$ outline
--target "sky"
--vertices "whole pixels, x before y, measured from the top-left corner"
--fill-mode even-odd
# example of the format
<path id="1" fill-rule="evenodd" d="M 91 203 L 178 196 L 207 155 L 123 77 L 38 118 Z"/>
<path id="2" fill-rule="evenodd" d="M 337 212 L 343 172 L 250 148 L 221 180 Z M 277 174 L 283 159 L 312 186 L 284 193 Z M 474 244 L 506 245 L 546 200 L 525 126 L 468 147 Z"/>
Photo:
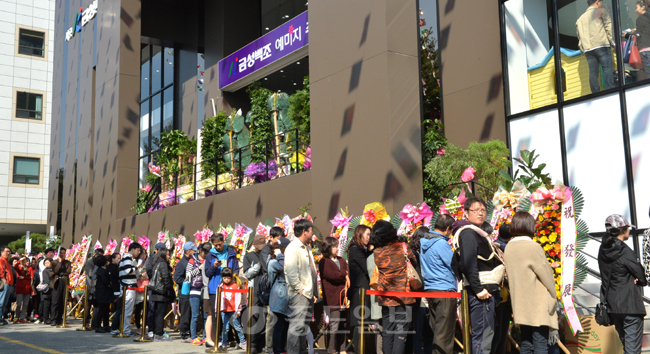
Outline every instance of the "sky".
<path id="1" fill-rule="evenodd" d="M 438 35 L 437 30 L 437 0 L 419 0 L 420 9 L 424 12 L 424 18 L 426 22 L 426 26 L 424 28 L 428 29 L 431 28 L 433 29 L 433 34 L 432 32 L 433 37 L 437 39 Z"/>

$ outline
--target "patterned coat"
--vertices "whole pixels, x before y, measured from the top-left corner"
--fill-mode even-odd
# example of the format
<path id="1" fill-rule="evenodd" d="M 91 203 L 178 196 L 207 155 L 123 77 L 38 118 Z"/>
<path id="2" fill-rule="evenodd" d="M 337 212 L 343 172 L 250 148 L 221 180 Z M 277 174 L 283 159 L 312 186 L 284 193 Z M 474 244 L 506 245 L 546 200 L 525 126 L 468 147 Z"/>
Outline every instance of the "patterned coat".
<path id="1" fill-rule="evenodd" d="M 374 250 L 375 265 L 377 266 L 379 272 L 378 283 L 378 291 L 384 291 L 406 292 L 410 291 L 407 279 L 407 272 L 406 259 L 402 242 L 396 241 Z M 412 304 L 416 302 L 415 298 L 379 296 L 379 305 L 384 306 L 398 306 L 408 304 Z M 408 247 L 406 247 L 409 260 L 415 266 L 417 261 L 414 255 Z"/>

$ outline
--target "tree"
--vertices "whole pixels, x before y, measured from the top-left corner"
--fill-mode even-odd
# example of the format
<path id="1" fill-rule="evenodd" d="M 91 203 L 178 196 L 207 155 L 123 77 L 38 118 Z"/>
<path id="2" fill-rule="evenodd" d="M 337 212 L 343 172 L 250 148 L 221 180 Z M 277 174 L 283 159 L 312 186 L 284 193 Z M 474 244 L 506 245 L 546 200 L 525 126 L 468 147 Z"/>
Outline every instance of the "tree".
<path id="1" fill-rule="evenodd" d="M 34 254 L 40 253 L 44 251 L 46 247 L 47 237 L 49 236 L 42 234 L 34 233 L 30 234 L 31 244 L 31 253 Z M 23 235 L 21 238 L 10 243 L 8 245 L 13 252 L 20 254 L 25 254 L 26 235 Z"/>

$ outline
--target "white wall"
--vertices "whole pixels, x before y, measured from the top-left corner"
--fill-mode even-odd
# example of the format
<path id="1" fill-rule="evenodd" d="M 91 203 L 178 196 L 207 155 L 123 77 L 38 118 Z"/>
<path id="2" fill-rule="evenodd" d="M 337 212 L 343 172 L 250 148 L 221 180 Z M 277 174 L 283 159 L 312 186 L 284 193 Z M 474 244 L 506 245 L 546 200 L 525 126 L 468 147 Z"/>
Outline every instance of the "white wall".
<path id="1" fill-rule="evenodd" d="M 54 29 L 54 10 L 55 2 L 50 0 L 0 0 L 0 223 L 31 224 L 46 224 L 47 214 L 47 187 L 49 183 L 49 151 L 52 98 L 53 47 Z M 11 179 L 9 175 L 10 157 L 11 153 L 42 155 L 43 161 L 42 188 L 15 186 L 8 186 Z M 14 113 L 11 104 L 15 102 L 14 88 L 46 91 L 44 123 L 18 121 L 13 119 Z M 15 56 L 16 47 L 17 25 L 47 30 L 49 43 L 46 61 Z"/>

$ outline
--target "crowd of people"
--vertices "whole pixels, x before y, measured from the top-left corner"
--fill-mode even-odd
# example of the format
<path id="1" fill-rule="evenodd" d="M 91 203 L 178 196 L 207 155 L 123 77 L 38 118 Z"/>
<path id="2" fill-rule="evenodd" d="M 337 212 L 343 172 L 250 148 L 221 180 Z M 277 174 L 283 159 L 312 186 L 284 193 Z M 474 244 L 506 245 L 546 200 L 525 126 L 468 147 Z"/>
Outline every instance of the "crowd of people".
<path id="1" fill-rule="evenodd" d="M 540 245 L 533 241 L 536 220 L 527 212 L 516 212 L 511 223 L 500 227 L 498 240 L 491 240 L 492 228 L 486 221 L 487 205 L 481 198 L 473 197 L 464 202 L 465 219 L 458 221 L 445 214 L 438 216 L 432 229 L 420 226 L 408 240 L 400 236 L 390 222 L 379 220 L 372 227 L 358 225 L 346 249 L 341 249 L 337 238 L 325 237 L 320 247 L 323 256 L 317 264 L 312 253 L 314 229 L 310 220 L 297 220 L 294 225 L 295 238 L 290 241 L 279 226 L 271 228 L 268 242 L 262 234 L 254 237 L 252 250 L 240 260 L 234 247 L 225 245 L 224 235 L 214 234 L 209 241 L 198 246 L 188 241 L 183 247 L 183 255 L 172 270 L 170 263 L 171 251 L 162 243 L 156 243 L 154 253 L 148 256 L 139 243 L 131 243 L 123 257 L 116 253 L 106 256 L 98 248 L 85 265 L 86 287 L 93 309 L 92 322 L 86 325 L 97 333 L 120 334 L 120 324 L 125 335 L 142 334 L 143 293 L 136 290 L 148 281 L 149 297 L 146 322 L 149 337 L 161 342 L 172 341 L 165 331 L 165 317 L 176 300 L 180 314 L 178 329 L 182 342 L 222 349 L 233 344 L 245 350 L 250 345 L 251 353 L 298 354 L 313 352 L 314 338 L 315 304 L 323 302 L 327 353 L 354 353 L 360 350 L 360 305 L 367 304 L 364 332 L 374 334 L 373 344 L 377 353 L 388 354 L 454 353 L 458 300 L 451 297 L 367 296 L 362 300 L 360 289 L 407 293 L 413 290 L 434 293 L 458 292 L 459 287 L 467 291 L 471 330 L 471 353 L 505 353 L 510 323 L 518 324 L 521 334 L 521 353 L 551 353 L 557 350 L 558 328 L 557 300 L 553 271 L 559 264 L 549 264 Z M 71 266 L 62 247 L 54 260 L 54 250 L 48 248 L 41 259 L 11 256 L 11 250 L 4 246 L 0 260 L 0 311 L 3 323 L 8 315 L 17 323 L 61 325 Z M 607 233 L 598 256 L 603 276 L 603 301 L 609 303 L 611 314 L 627 353 L 638 353 L 645 312 L 641 298 L 646 282 L 641 265 L 632 250 L 624 243 L 632 226 L 620 215 L 607 218 Z M 412 265 L 422 282 L 421 289 L 414 289 L 408 273 Z M 249 308 L 246 294 L 228 290 L 253 288 L 253 307 Z M 244 335 L 248 313 L 253 319 L 249 344 Z M 216 308 L 220 311 L 221 333 L 214 333 Z M 108 320 L 112 306 L 115 310 L 112 323 Z"/>

